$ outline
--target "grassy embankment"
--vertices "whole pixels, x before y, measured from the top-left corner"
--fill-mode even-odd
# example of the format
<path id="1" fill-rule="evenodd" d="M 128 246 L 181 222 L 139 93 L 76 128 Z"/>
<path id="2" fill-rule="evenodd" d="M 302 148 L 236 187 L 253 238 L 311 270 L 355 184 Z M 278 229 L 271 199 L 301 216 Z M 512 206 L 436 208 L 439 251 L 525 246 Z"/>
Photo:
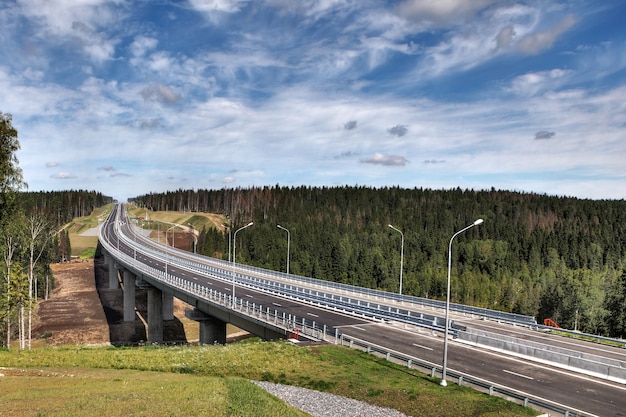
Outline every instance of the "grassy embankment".
<path id="1" fill-rule="evenodd" d="M 300 386 L 333 393 L 396 409 L 413 416 L 452 416 L 459 417 L 532 416 L 538 413 L 507 401 L 452 384 L 444 389 L 428 376 L 365 353 L 338 346 L 297 347 L 284 342 L 261 342 L 254 340 L 225 346 L 110 348 L 91 348 L 77 347 L 36 349 L 31 351 L 0 351 L 0 362 L 5 368 L 0 370 L 6 376 L 0 377 L 0 413 L 17 417 L 29 415 L 52 416 L 70 416 L 105 415 L 110 417 L 132 415 L 266 416 L 303 416 L 300 412 L 273 398 L 247 380 L 262 380 Z"/>

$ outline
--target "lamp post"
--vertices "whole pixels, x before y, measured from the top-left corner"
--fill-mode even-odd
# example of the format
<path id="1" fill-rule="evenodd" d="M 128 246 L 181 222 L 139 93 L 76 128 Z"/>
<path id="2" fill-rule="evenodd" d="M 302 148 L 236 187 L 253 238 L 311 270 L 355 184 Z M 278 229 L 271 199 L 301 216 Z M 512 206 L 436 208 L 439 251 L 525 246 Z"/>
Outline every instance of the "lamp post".
<path id="1" fill-rule="evenodd" d="M 230 224 L 223 223 L 223 226 L 228 229 L 228 261 L 230 264 L 231 260 L 231 256 L 232 252 L 231 248 L 232 228 Z"/>
<path id="2" fill-rule="evenodd" d="M 290 262 L 289 264 L 290 258 L 290 231 L 286 228 L 280 225 L 277 225 L 277 227 L 287 232 L 287 238 L 288 242 L 287 251 L 287 255 L 286 272 L 288 276 L 289 274 L 289 268 Z"/>
<path id="3" fill-rule="evenodd" d="M 235 266 L 236 240 L 236 236 L 237 232 L 253 225 L 253 222 L 251 222 L 246 225 L 236 230 L 233 235 L 233 250 L 232 273 L 232 291 L 231 306 L 234 310 L 235 306 Z"/>
<path id="4" fill-rule="evenodd" d="M 478 219 L 472 224 L 460 230 L 453 235 L 449 242 L 448 255 L 447 289 L 446 302 L 445 320 L 444 343 L 443 357 L 442 374 L 441 386 L 447 386 L 446 378 L 447 364 L 447 353 L 448 339 L 449 317 L 450 293 L 450 282 L 451 260 L 451 254 L 452 242 L 455 237 L 461 233 L 475 226 L 479 225 L 483 223 L 483 219 Z"/>
<path id="5" fill-rule="evenodd" d="M 197 240 L 197 238 L 194 227 L 193 226 L 191 223 L 187 223 L 188 227 L 189 225 L 189 230 L 192 236 L 192 251 L 195 255 L 196 252 Z"/>
<path id="6" fill-rule="evenodd" d="M 172 229 L 176 227 L 177 227 L 176 223 L 174 226 L 172 226 L 166 230 L 165 235 L 165 247 L 166 245 L 165 252 L 166 255 L 165 260 L 165 277 L 167 280 L 168 274 L 168 267 L 169 247 L 167 237 L 168 232 Z M 174 240 L 175 234 L 173 234 L 173 239 L 172 246 L 174 246 Z"/>
<path id="7" fill-rule="evenodd" d="M 399 293 L 401 296 L 402 292 L 403 282 L 402 278 L 403 270 L 403 255 L 404 239 L 404 235 L 402 231 L 393 226 L 393 225 L 389 224 L 388 226 L 392 229 L 400 233 L 401 235 L 401 249 L 400 264 L 400 268 L 399 289 Z"/>

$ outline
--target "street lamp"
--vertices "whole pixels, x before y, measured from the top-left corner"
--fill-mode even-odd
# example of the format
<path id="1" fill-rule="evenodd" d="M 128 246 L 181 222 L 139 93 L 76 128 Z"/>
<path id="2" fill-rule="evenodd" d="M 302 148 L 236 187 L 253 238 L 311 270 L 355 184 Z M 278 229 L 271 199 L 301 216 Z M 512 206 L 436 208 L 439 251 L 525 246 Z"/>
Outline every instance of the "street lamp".
<path id="1" fill-rule="evenodd" d="M 235 307 L 235 266 L 236 240 L 236 236 L 237 232 L 253 225 L 253 222 L 251 222 L 246 225 L 236 230 L 233 235 L 233 251 L 232 274 L 232 294 L 231 305 L 234 310 Z"/>
<path id="2" fill-rule="evenodd" d="M 287 257 L 286 272 L 288 276 L 289 274 L 289 270 L 290 250 L 290 233 L 288 229 L 280 225 L 277 225 L 277 227 L 287 232 L 288 241 L 287 252 Z"/>
<path id="3" fill-rule="evenodd" d="M 455 237 L 461 233 L 475 226 L 479 225 L 483 223 L 483 219 L 478 219 L 472 224 L 455 233 L 450 240 L 449 244 L 448 253 L 448 262 L 447 285 L 446 307 L 445 318 L 444 345 L 443 356 L 442 375 L 441 386 L 447 386 L 446 378 L 447 362 L 448 331 L 449 323 L 450 288 L 451 255 L 452 242 Z"/>
<path id="4" fill-rule="evenodd" d="M 168 263 L 169 247 L 167 237 L 168 232 L 172 229 L 178 226 L 178 225 L 174 224 L 176 225 L 172 226 L 166 230 L 165 235 L 165 244 L 166 248 L 165 249 L 165 256 L 166 254 L 165 261 L 165 277 L 167 280 L 168 274 Z M 175 233 L 174 231 L 173 236 L 172 246 L 174 246 L 174 241 Z"/>
<path id="5" fill-rule="evenodd" d="M 192 235 L 193 240 L 192 243 L 192 251 L 195 255 L 196 251 L 197 241 L 197 238 L 194 227 L 193 226 L 191 223 L 187 223 L 190 229 L 191 230 L 189 230 Z"/>
<path id="6" fill-rule="evenodd" d="M 224 223 L 223 226 L 228 229 L 228 261 L 230 264 L 231 260 L 231 256 L 232 252 L 231 247 L 232 229 L 231 225 Z"/>
<path id="7" fill-rule="evenodd" d="M 389 224 L 388 226 L 392 229 L 400 233 L 401 235 L 401 247 L 400 266 L 400 270 L 399 289 L 399 293 L 401 296 L 402 292 L 403 280 L 402 281 L 403 265 L 403 254 L 404 240 L 404 236 L 403 232 L 393 226 L 393 225 Z"/>

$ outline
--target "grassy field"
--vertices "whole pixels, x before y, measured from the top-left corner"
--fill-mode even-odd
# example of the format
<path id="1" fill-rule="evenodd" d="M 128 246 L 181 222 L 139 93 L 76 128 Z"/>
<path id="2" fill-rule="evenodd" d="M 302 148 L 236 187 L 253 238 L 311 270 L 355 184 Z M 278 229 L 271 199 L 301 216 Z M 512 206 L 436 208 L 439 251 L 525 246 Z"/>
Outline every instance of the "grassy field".
<path id="1" fill-rule="evenodd" d="M 27 351 L 0 351 L 0 362 L 6 368 L 0 369 L 4 376 L 0 378 L 0 414 L 15 416 L 37 415 L 42 416 L 133 415 L 279 416 L 295 416 L 304 415 L 270 396 L 248 380 L 262 380 L 305 387 L 336 394 L 399 410 L 410 416 L 453 416 L 458 417 L 533 416 L 539 413 L 504 400 L 451 384 L 443 389 L 430 377 L 361 352 L 338 346 L 297 347 L 285 342 L 263 342 L 254 340 L 222 346 L 150 347 L 128 348 L 97 347 L 44 348 Z"/>

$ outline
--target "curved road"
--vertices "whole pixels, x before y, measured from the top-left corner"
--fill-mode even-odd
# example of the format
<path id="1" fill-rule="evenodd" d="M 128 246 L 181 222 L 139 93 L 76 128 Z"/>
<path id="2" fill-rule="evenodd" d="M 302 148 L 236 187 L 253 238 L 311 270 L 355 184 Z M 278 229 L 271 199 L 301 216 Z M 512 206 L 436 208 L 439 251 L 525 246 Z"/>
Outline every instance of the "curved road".
<path id="1" fill-rule="evenodd" d="M 570 408 L 580 415 L 615 417 L 626 417 L 626 386 L 616 383 L 489 351 L 450 340 L 448 350 L 448 366 L 451 371 L 463 373 L 510 388 L 536 398 L 543 398 Z M 339 329 L 341 333 L 396 351 L 419 360 L 438 364 L 442 362 L 443 338 L 436 332 L 410 331 L 397 324 L 370 320 L 307 304 L 236 284 L 235 292 L 238 299 L 247 300 L 279 312 L 303 317 L 334 330 Z M 118 239 L 113 219 L 117 213 L 115 209 L 103 227 L 103 234 L 109 243 L 137 261 L 179 277 L 229 295 L 232 291 L 232 281 L 203 274 L 168 263 L 167 259 L 180 258 L 182 254 L 162 244 L 135 235 L 127 221 L 122 221 L 122 232 L 128 236 L 133 236 L 142 247 L 148 247 L 157 254 L 153 256 L 135 250 L 122 239 Z M 457 322 L 471 328 L 481 329 L 542 343 L 565 346 L 569 349 L 583 350 L 607 357 L 626 359 L 625 349 L 604 347 L 586 342 L 574 342 L 570 340 L 519 327 L 458 317 Z M 185 253 L 184 257 L 203 263 L 216 263 L 210 258 Z M 224 268 L 224 263 L 218 263 L 220 268 Z"/>

